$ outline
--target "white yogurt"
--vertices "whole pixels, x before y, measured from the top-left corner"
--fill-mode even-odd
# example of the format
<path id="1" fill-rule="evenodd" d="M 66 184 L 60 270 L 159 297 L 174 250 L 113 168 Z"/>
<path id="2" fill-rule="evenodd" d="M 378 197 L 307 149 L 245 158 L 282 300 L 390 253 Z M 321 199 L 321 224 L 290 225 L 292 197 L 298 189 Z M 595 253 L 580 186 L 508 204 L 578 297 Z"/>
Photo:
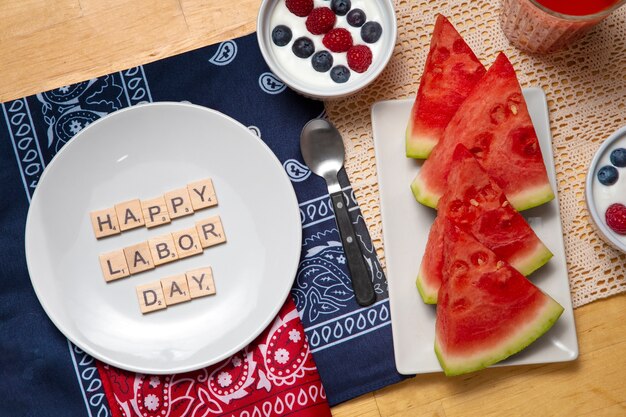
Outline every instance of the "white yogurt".
<path id="1" fill-rule="evenodd" d="M 615 232 L 606 225 L 605 218 L 606 209 L 612 204 L 619 203 L 626 205 L 626 168 L 615 167 L 618 171 L 619 176 L 617 182 L 612 185 L 604 185 L 600 183 L 597 177 L 598 170 L 607 165 L 612 165 L 610 161 L 610 153 L 617 148 L 626 148 L 626 134 L 614 142 L 604 153 L 599 159 L 594 173 L 593 184 L 593 195 L 594 203 L 598 213 L 606 227 L 612 232 L 614 237 L 622 243 L 626 245 L 626 235 L 621 235 Z"/>
<path id="2" fill-rule="evenodd" d="M 347 61 L 347 53 L 335 53 L 328 50 L 322 43 L 323 35 L 312 35 L 305 26 L 306 17 L 299 17 L 290 12 L 285 5 L 285 0 L 280 0 L 276 5 L 271 13 L 269 32 L 279 25 L 284 25 L 290 28 L 292 32 L 292 39 L 287 45 L 280 47 L 273 43 L 269 35 L 269 42 L 278 64 L 282 66 L 285 71 L 302 82 L 316 87 L 326 88 L 331 86 L 346 85 L 356 82 L 366 75 L 369 69 L 363 73 L 358 73 L 350 69 L 350 79 L 345 83 L 338 84 L 330 78 L 330 70 L 323 73 L 316 71 L 311 64 L 311 58 L 299 58 L 292 51 L 293 42 L 300 37 L 305 36 L 312 40 L 315 46 L 315 52 L 326 50 L 333 56 L 333 66 L 343 65 L 349 68 Z M 383 35 L 377 42 L 370 44 L 363 41 L 360 34 L 361 27 L 351 27 L 347 21 L 347 16 L 336 16 L 336 22 L 333 28 L 345 28 L 351 33 L 354 45 L 367 45 L 372 52 L 372 63 L 379 57 L 383 38 L 387 29 L 383 24 L 380 7 L 375 0 L 352 0 L 350 10 L 357 9 L 363 10 L 366 16 L 366 22 L 373 21 L 381 23 Z M 330 7 L 330 1 L 314 0 L 314 8 L 321 7 Z"/>

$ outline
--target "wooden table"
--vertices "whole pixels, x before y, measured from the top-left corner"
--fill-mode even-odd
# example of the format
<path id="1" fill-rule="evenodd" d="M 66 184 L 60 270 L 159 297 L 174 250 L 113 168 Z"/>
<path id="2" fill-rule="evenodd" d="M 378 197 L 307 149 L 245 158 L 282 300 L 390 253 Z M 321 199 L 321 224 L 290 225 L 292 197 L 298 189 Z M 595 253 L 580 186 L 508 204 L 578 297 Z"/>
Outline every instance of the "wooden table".
<path id="1" fill-rule="evenodd" d="M 254 31 L 259 0 L 214 1 L 190 0 L 9 0 L 0 2 L 0 102 L 58 87 L 152 61 Z M 370 417 L 375 416 L 517 416 L 626 416 L 626 297 L 618 296 L 581 307 L 575 313 L 581 355 L 576 362 L 546 365 L 489 369 L 475 374 L 451 379 L 438 374 L 422 375 L 334 407 L 334 416 Z"/>

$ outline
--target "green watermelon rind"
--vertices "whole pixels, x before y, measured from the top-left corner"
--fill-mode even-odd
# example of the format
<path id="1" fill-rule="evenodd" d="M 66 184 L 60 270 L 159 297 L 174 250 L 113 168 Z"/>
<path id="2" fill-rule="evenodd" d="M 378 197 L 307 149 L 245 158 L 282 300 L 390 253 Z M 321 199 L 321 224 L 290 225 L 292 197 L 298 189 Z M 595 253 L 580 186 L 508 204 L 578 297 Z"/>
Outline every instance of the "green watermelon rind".
<path id="1" fill-rule="evenodd" d="M 554 199 L 555 196 L 549 183 L 545 183 L 534 187 L 530 187 L 513 195 L 508 195 L 506 196 L 510 203 L 517 211 L 521 211 L 542 205 Z"/>
<path id="2" fill-rule="evenodd" d="M 426 284 L 428 280 L 425 280 L 423 273 L 421 269 L 416 280 L 416 286 L 420 295 L 422 299 L 425 304 L 430 304 L 432 305 L 437 304 L 439 287 L 435 288 L 431 286 L 427 286 Z"/>
<path id="3" fill-rule="evenodd" d="M 427 187 L 423 183 L 419 173 L 412 182 L 411 187 L 412 192 L 416 200 L 420 203 L 426 206 L 436 209 L 439 200 L 441 196 L 440 194 L 435 194 L 428 191 Z"/>
<path id="4" fill-rule="evenodd" d="M 549 183 L 533 186 L 515 194 L 506 196 L 510 203 L 517 211 L 521 211 L 536 207 L 553 200 L 555 196 Z M 418 172 L 411 184 L 411 189 L 415 199 L 420 203 L 426 206 L 436 209 L 438 202 L 442 195 L 429 190 Z"/>
<path id="5" fill-rule="evenodd" d="M 414 132 L 412 124 L 410 122 L 406 130 L 405 140 L 406 144 L 406 156 L 410 158 L 419 159 L 427 159 L 438 141 L 437 139 L 430 136 L 421 134 Z"/>
<path id="6" fill-rule="evenodd" d="M 525 251 L 524 256 L 518 256 L 515 260 L 511 261 L 511 266 L 525 276 L 529 275 L 547 263 L 553 256 L 552 252 L 539 240 L 532 250 Z M 416 286 L 421 297 L 424 303 L 433 305 L 438 303 L 438 293 L 439 287 L 435 287 L 427 285 L 428 280 L 424 278 L 424 273 L 421 268 L 416 280 Z"/>
<path id="7" fill-rule="evenodd" d="M 553 256 L 552 252 L 539 240 L 533 249 L 525 251 L 524 256 L 519 256 L 509 262 L 512 266 L 524 276 L 528 276 L 548 262 Z"/>
<path id="8" fill-rule="evenodd" d="M 465 357 L 457 356 L 454 361 L 444 358 L 437 337 L 435 340 L 435 353 L 443 369 L 446 376 L 454 376 L 468 373 L 480 370 L 503 360 L 514 354 L 519 352 L 528 346 L 548 331 L 560 317 L 564 310 L 562 306 L 549 296 L 548 295 L 542 312 L 537 315 L 535 319 L 528 324 L 526 329 L 521 330 L 513 337 L 505 341 L 498 347 L 483 351 L 470 357 Z"/>

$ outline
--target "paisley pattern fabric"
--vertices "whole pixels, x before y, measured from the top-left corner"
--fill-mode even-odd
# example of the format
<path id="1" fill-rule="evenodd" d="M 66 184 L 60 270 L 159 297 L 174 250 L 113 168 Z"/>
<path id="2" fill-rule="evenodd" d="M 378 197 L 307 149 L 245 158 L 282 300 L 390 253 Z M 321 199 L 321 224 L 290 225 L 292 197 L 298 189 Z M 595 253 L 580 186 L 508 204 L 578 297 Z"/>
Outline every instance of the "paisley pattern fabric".
<path id="1" fill-rule="evenodd" d="M 107 386 L 106 390 L 112 415 L 116 417 L 145 417 L 149 416 L 192 417 L 223 416 L 242 417 L 263 417 L 289 415 L 318 417 L 331 416 L 326 400 L 326 394 L 320 380 L 298 314 L 292 301 L 288 300 L 271 326 L 246 348 L 221 363 L 198 371 L 181 374 L 162 376 L 150 376 L 123 371 L 101 363 L 97 366 Z"/>
<path id="2" fill-rule="evenodd" d="M 255 399 L 273 397 L 275 388 L 315 379 L 314 360 L 324 387 L 302 389 L 310 398 L 335 404 L 400 380 L 394 361 L 386 282 L 354 195 L 344 171 L 340 172 L 340 183 L 379 299 L 373 306 L 362 308 L 355 302 L 345 258 L 324 181 L 310 172 L 303 162 L 299 148 L 300 128 L 313 117 L 325 117 L 324 104 L 297 95 L 269 71 L 262 58 L 254 34 L 145 65 L 2 104 L 0 115 L 0 174 L 3 197 L 0 201 L 0 275 L 5 285 L 0 293 L 0 314 L 7 318 L 0 327 L 0 369 L 7 370 L 8 378 L 0 380 L 0 391 L 20 393 L 0 399 L 0 409 L 12 415 L 39 415 L 36 410 L 46 409 L 48 415 L 82 415 L 105 417 L 121 408 L 125 415 L 221 415 L 215 410 L 231 410 L 230 405 L 250 397 L 259 409 L 242 409 L 240 414 L 229 411 L 225 415 L 274 415 L 282 407 L 292 413 L 303 395 L 297 390 L 270 406 Z M 168 387 L 168 399 L 149 387 L 152 376 L 132 375 L 101 364 L 65 339 L 45 316 L 30 285 L 24 258 L 23 232 L 29 203 L 41 175 L 56 153 L 77 133 L 94 121 L 118 109 L 153 101 L 191 102 L 218 110 L 241 122 L 268 145 L 282 163 L 299 200 L 303 234 L 301 262 L 292 293 L 300 319 L 290 318 L 292 325 L 301 319 L 300 349 L 307 357 L 306 368 L 302 368 L 287 347 L 291 340 L 282 333 L 280 348 L 258 342 L 217 367 L 184 376 L 159 377 L 159 383 Z M 172 406 L 174 393 L 195 398 L 187 408 L 182 399 Z M 280 369 L 284 361 L 305 375 L 289 373 Z M 248 365 L 248 375 L 239 374 L 238 360 Z M 265 358 L 270 358 L 274 366 L 266 366 Z M 33 332 L 24 332 L 24 326 L 32 328 Z M 123 396 L 133 392 L 134 400 Z M 37 395 L 37 406 L 30 399 Z"/>

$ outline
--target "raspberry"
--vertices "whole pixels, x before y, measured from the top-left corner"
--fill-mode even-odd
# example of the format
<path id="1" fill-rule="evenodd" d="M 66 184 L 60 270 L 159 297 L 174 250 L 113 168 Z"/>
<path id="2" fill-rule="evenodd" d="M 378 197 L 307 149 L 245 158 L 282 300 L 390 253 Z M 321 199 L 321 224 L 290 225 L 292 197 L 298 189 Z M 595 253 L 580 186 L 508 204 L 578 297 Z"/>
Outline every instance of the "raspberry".
<path id="1" fill-rule="evenodd" d="M 372 62 L 372 52 L 367 46 L 363 45 L 357 45 L 350 48 L 347 53 L 347 62 L 349 67 L 354 71 L 358 73 L 363 73 L 368 69 Z"/>
<path id="2" fill-rule="evenodd" d="M 285 4 L 289 11 L 295 15 L 300 17 L 304 17 L 308 15 L 313 9 L 313 0 L 286 0 Z"/>
<path id="3" fill-rule="evenodd" d="M 322 41 L 325 46 L 333 52 L 345 52 L 349 50 L 353 43 L 352 37 L 350 33 L 347 29 L 341 28 L 336 28 L 331 30 L 324 36 Z"/>
<path id="4" fill-rule="evenodd" d="M 309 15 L 306 20 L 306 26 L 310 33 L 315 35 L 319 35 L 324 34 L 331 30 L 334 25 L 336 20 L 336 16 L 330 8 L 326 7 L 314 8 Z"/>
<path id="5" fill-rule="evenodd" d="M 626 207 L 622 204 L 616 203 L 610 205 L 606 211 L 605 215 L 605 219 L 607 224 L 611 229 L 617 233 L 622 235 L 626 235 Z"/>

